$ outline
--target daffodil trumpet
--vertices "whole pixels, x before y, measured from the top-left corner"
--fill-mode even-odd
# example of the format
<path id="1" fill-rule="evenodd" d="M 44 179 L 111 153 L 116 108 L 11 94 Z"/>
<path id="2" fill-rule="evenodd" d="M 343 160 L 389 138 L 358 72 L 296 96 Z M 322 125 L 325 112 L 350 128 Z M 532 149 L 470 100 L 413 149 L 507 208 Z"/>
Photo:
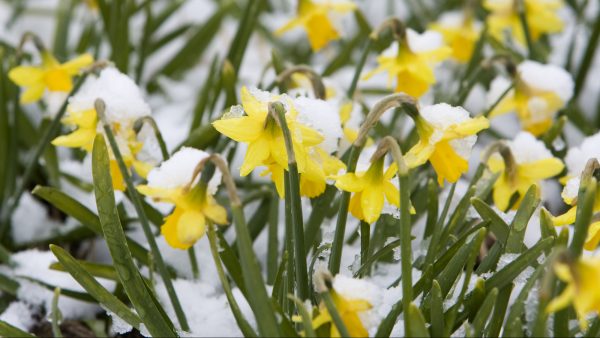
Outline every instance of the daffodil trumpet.
<path id="1" fill-rule="evenodd" d="M 408 110 L 415 113 L 418 111 L 416 99 L 404 93 L 396 93 L 387 96 L 378 101 L 369 112 L 359 130 L 358 135 L 350 149 L 346 164 L 348 174 L 354 174 L 359 156 L 368 138 L 368 133 L 374 126 L 385 112 L 393 108 L 404 106 L 408 107 Z M 329 270 L 333 273 L 339 272 L 344 241 L 344 237 L 351 196 L 351 192 L 347 191 L 343 191 L 340 200 L 340 207 L 334 235 L 329 263 Z"/>

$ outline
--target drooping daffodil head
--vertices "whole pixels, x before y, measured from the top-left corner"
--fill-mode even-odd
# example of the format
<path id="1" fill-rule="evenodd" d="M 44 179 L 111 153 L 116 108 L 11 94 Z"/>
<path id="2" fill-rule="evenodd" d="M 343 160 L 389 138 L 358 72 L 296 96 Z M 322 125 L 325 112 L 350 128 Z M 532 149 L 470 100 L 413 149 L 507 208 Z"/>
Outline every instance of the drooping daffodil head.
<path id="1" fill-rule="evenodd" d="M 356 4 L 352 1 L 340 0 L 299 0 L 298 3 L 296 16 L 275 32 L 278 36 L 295 28 L 301 27 L 306 31 L 312 50 L 317 51 L 321 49 L 329 43 L 340 38 L 340 33 L 334 22 L 336 18 L 334 16 L 351 12 L 356 8 Z"/>
<path id="2" fill-rule="evenodd" d="M 485 0 L 483 4 L 484 8 L 490 12 L 487 18 L 487 22 L 489 30 L 493 37 L 500 41 L 507 41 L 508 36 L 512 40 L 517 42 L 521 46 L 527 46 L 527 41 L 525 32 L 519 11 L 523 10 L 524 14 L 532 41 L 537 41 L 543 34 L 551 34 L 563 31 L 564 23 L 556 12 L 563 6 L 563 0 Z M 520 9 L 519 1 L 522 1 L 524 6 Z"/>
<path id="3" fill-rule="evenodd" d="M 538 137 L 550 128 L 558 111 L 563 108 L 573 95 L 574 84 L 570 74 L 558 66 L 542 64 L 535 61 L 525 61 L 518 65 L 513 81 L 514 87 L 501 97 L 510 87 L 511 82 L 503 77 L 498 77 L 492 82 L 488 96 L 488 102 L 490 106 L 500 100 L 491 112 L 490 117 L 512 112 L 516 113 L 524 129 Z"/>
<path id="4" fill-rule="evenodd" d="M 549 313 L 555 312 L 565 308 L 572 304 L 579 319 L 581 328 L 585 330 L 587 327 L 587 321 L 586 316 L 592 313 L 598 314 L 600 311 L 600 288 L 598 288 L 598 280 L 600 280 L 600 258 L 591 256 L 582 256 L 574 262 L 557 262 L 554 266 L 554 272 L 559 279 L 566 283 L 566 286 L 562 293 L 550 302 L 545 311 Z"/>
<path id="5" fill-rule="evenodd" d="M 431 29 L 442 34 L 445 42 L 452 50 L 452 58 L 460 63 L 465 63 L 470 60 L 476 43 L 479 38 L 482 28 L 480 23 L 474 20 L 472 13 L 464 11 L 453 11 L 442 14 L 438 20 L 430 26 Z"/>
<path id="6" fill-rule="evenodd" d="M 152 161 L 141 161 L 138 156 L 144 146 L 144 141 L 138 137 L 132 127 L 137 119 L 150 115 L 150 108 L 145 101 L 139 88 L 127 75 L 121 73 L 115 68 L 110 67 L 103 70 L 98 76 L 90 75 L 77 93 L 70 98 L 65 116 L 61 122 L 74 130 L 70 133 L 56 137 L 52 142 L 53 145 L 74 148 L 79 148 L 91 153 L 94 139 L 97 133 L 104 133 L 95 106 L 96 99 L 101 99 L 104 103 L 103 117 L 105 122 L 111 127 L 123 158 L 128 167 L 134 167 L 137 173 L 144 178 L 153 165 Z M 114 156 L 111 151 L 111 172 L 115 189 L 124 190 L 125 186 Z"/>
<path id="7" fill-rule="evenodd" d="M 166 217 L 161 229 L 162 234 L 167 242 L 171 247 L 184 250 L 189 248 L 205 234 L 207 222 L 223 225 L 227 224 L 227 214 L 225 209 L 217 203 L 213 196 L 216 191 L 222 175 L 217 171 L 208 183 L 199 182 L 200 177 L 194 177 L 195 168 L 201 161 L 209 156 L 206 152 L 192 148 L 183 147 L 169 159 L 150 171 L 147 184 L 137 186 L 138 191 L 156 201 L 172 204 L 174 208 L 170 215 Z"/>
<path id="8" fill-rule="evenodd" d="M 342 190 L 353 193 L 350 200 L 349 209 L 350 213 L 358 219 L 370 224 L 376 222 L 382 213 L 386 201 L 397 208 L 400 207 L 400 194 L 397 183 L 393 182 L 398 170 L 397 166 L 394 162 L 386 168 L 383 157 L 371 162 L 365 170 L 360 170 L 354 173 L 347 173 L 335 177 L 337 187 Z"/>
<path id="9" fill-rule="evenodd" d="M 379 66 L 374 70 L 366 75 L 365 80 L 376 74 L 385 72 L 388 76 L 388 87 L 391 87 L 395 81 L 395 92 L 403 92 L 414 97 L 420 97 L 427 92 L 432 85 L 436 82 L 434 71 L 435 66 L 450 56 L 452 51 L 449 47 L 445 45 L 441 34 L 435 31 L 430 30 L 420 34 L 411 29 L 406 29 L 405 37 L 399 41 L 394 41 L 377 59 Z"/>
<path id="10" fill-rule="evenodd" d="M 579 146 L 571 147 L 568 151 L 565 157 L 565 162 L 567 169 L 567 175 L 560 179 L 564 186 L 561 195 L 565 203 L 571 206 L 569 210 L 563 214 L 552 218 L 555 226 L 561 226 L 574 224 L 576 218 L 577 208 L 577 198 L 581 183 L 581 176 L 589 160 L 595 159 L 600 161 L 600 132 L 596 134 L 586 137 Z M 589 226 L 586 240 L 584 246 L 585 250 L 595 250 L 600 242 L 600 222 L 594 222 Z M 595 202 L 593 208 L 594 213 L 600 212 L 600 189 L 597 188 Z"/>
<path id="11" fill-rule="evenodd" d="M 489 127 L 489 121 L 483 116 L 472 118 L 464 108 L 451 106 L 444 103 L 422 107 L 419 113 L 414 118 L 419 140 L 407 153 L 405 158 L 409 167 L 413 168 L 424 164 L 429 161 L 435 170 L 439 184 L 443 186 L 444 180 L 454 184 L 468 169 L 468 161 L 473 146 L 477 139 L 477 133 Z"/>
<path id="12" fill-rule="evenodd" d="M 517 208 L 525 194 L 532 185 L 536 185 L 539 191 L 540 181 L 556 176 L 562 172 L 564 165 L 561 160 L 553 156 L 543 143 L 527 132 L 520 132 L 514 139 L 503 143 L 505 148 L 499 152 L 494 154 L 488 159 L 487 164 L 490 170 L 494 173 L 499 173 L 499 177 L 494 184 L 493 199 L 497 208 L 504 211 L 508 208 L 512 196 L 516 193 L 518 199 L 513 205 L 513 209 Z"/>
<path id="13" fill-rule="evenodd" d="M 25 89 L 20 98 L 20 103 L 25 104 L 32 103 L 38 101 L 46 91 L 51 92 L 60 92 L 67 93 L 71 91 L 73 87 L 73 77 L 77 75 L 84 67 L 91 65 L 94 61 L 93 57 L 89 54 L 84 54 L 73 59 L 63 64 L 59 63 L 53 55 L 46 50 L 41 52 L 41 64 L 36 66 L 18 66 L 10 70 L 8 74 L 9 78 L 16 84 Z"/>
<path id="14" fill-rule="evenodd" d="M 351 278 L 338 274 L 332 282 L 332 286 L 329 291 L 335 307 L 348 331 L 350 337 L 368 337 L 371 322 L 368 317 L 373 310 L 373 303 L 381 303 L 381 293 L 378 287 L 364 280 Z M 322 301 L 318 308 L 318 314 L 313 318 L 312 323 L 313 328 L 317 329 L 325 325 L 329 325 L 329 337 L 342 337 L 325 305 Z"/>

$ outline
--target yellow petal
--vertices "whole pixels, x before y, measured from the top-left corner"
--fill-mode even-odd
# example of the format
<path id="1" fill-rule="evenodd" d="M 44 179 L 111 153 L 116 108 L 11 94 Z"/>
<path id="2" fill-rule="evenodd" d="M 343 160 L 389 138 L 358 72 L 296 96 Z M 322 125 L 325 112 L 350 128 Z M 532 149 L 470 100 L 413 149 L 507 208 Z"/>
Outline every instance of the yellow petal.
<path id="1" fill-rule="evenodd" d="M 591 251 L 595 250 L 600 242 L 600 222 L 595 222 L 591 224 L 590 223 L 587 236 L 584 247 L 587 250 Z"/>
<path id="2" fill-rule="evenodd" d="M 349 205 L 349 210 L 352 215 L 356 218 L 360 220 L 364 220 L 364 215 L 362 209 L 361 203 L 362 197 L 362 193 L 360 192 L 356 192 L 358 193 L 354 193 L 350 200 Z"/>
<path id="3" fill-rule="evenodd" d="M 72 60 L 69 61 L 61 65 L 61 68 L 65 70 L 69 75 L 75 75 L 79 73 L 81 69 L 90 65 L 95 61 L 92 55 L 88 53 L 85 53 Z"/>
<path id="4" fill-rule="evenodd" d="M 267 107 L 268 109 L 267 103 L 259 101 L 257 98 L 252 95 L 248 89 L 244 86 L 241 90 L 241 101 L 243 108 L 247 115 L 252 117 L 258 120 L 264 120 L 267 115 Z"/>
<path id="5" fill-rule="evenodd" d="M 438 183 L 442 186 L 445 179 L 450 183 L 457 182 L 460 176 L 468 170 L 468 162 L 457 154 L 452 147 L 447 141 L 437 142 L 434 150 L 429 159 L 438 176 Z"/>
<path id="6" fill-rule="evenodd" d="M 228 223 L 227 218 L 227 213 L 226 209 L 217 203 L 212 196 L 207 196 L 207 203 L 202 210 L 205 215 L 211 220 L 215 223 L 220 225 L 224 225 Z"/>
<path id="7" fill-rule="evenodd" d="M 571 208 L 567 211 L 567 212 L 561 215 L 552 218 L 554 226 L 561 226 L 573 224 L 575 222 L 576 216 L 577 207 L 575 206 Z"/>
<path id="8" fill-rule="evenodd" d="M 347 173 L 336 178 L 336 187 L 342 190 L 350 192 L 358 192 L 362 191 L 365 187 L 365 183 L 363 178 L 358 176 L 353 173 Z"/>
<path id="9" fill-rule="evenodd" d="M 495 183 L 494 186 L 493 197 L 494 203 L 499 210 L 504 211 L 508 208 L 510 200 L 515 191 L 515 190 L 510 187 L 509 183 L 508 183 L 504 174 L 502 174 Z"/>
<path id="10" fill-rule="evenodd" d="M 39 83 L 41 84 L 36 84 L 29 87 L 21 94 L 20 101 L 21 104 L 27 104 L 32 103 L 37 101 L 42 97 L 44 93 L 45 87 L 43 83 Z"/>
<path id="11" fill-rule="evenodd" d="M 264 123 L 252 118 L 248 116 L 243 116 L 241 117 L 220 119 L 213 122 L 212 124 L 214 128 L 222 134 L 238 142 L 244 142 L 246 143 L 254 141 L 259 137 L 263 131 Z"/>
<path id="12" fill-rule="evenodd" d="M 400 201 L 399 190 L 391 182 L 387 181 L 385 182 L 384 183 L 384 190 L 385 196 L 389 203 L 397 207 L 400 207 Z"/>
<path id="13" fill-rule="evenodd" d="M 435 149 L 435 147 L 429 144 L 429 140 L 425 139 L 426 140 L 421 140 L 414 146 L 409 150 L 405 156 L 405 159 L 409 168 L 414 168 L 423 164 L 427 162 L 430 157 Z"/>
<path id="14" fill-rule="evenodd" d="M 546 309 L 546 313 L 550 313 L 558 311 L 568 306 L 572 301 L 575 294 L 575 287 L 572 285 L 568 285 L 559 296 L 554 299 L 547 305 Z"/>
<path id="15" fill-rule="evenodd" d="M 443 139 L 446 140 L 455 139 L 477 134 L 481 130 L 489 128 L 489 120 L 481 115 L 480 117 L 473 118 L 461 123 L 452 126 L 447 129 L 444 133 Z"/>
<path id="16" fill-rule="evenodd" d="M 249 144 L 247 152 L 245 156 L 244 161 L 240 169 L 240 176 L 246 176 L 253 170 L 258 166 L 265 164 L 265 160 L 269 157 L 269 144 L 264 137 L 260 137 L 255 141 Z"/>
<path id="17" fill-rule="evenodd" d="M 45 72 L 44 77 L 44 82 L 49 91 L 67 92 L 71 91 L 73 86 L 71 76 L 66 72 L 59 68 L 55 68 L 57 69 L 52 69 Z"/>
<path id="18" fill-rule="evenodd" d="M 51 143 L 56 146 L 60 146 L 74 148 L 83 148 L 90 151 L 97 131 L 89 129 L 79 129 L 69 134 L 57 137 Z"/>
<path id="19" fill-rule="evenodd" d="M 564 164 L 560 159 L 556 158 L 548 158 L 536 161 L 519 165 L 519 174 L 532 179 L 545 179 L 550 178 L 559 174 L 564 168 Z"/>
<path id="20" fill-rule="evenodd" d="M 37 67 L 29 66 L 19 66 L 14 68 L 9 71 L 8 76 L 13 82 L 19 86 L 32 86 L 37 84 L 41 84 L 43 80 L 43 70 Z"/>

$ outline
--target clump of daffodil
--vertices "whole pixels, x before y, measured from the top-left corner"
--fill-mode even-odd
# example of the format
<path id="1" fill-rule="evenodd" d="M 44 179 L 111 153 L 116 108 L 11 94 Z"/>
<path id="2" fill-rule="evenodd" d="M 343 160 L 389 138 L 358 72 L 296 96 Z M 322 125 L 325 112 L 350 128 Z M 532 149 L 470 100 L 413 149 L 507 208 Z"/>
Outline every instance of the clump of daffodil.
<path id="1" fill-rule="evenodd" d="M 169 159 L 150 171 L 147 184 L 138 186 L 137 191 L 157 201 L 173 204 L 175 207 L 170 215 L 166 217 L 164 223 L 161 228 L 161 232 L 170 246 L 179 249 L 187 249 L 205 234 L 207 221 L 222 225 L 227 224 L 227 212 L 222 206 L 218 204 L 212 196 L 215 192 L 222 176 L 217 172 L 208 184 L 202 182 L 198 183 L 199 177 L 193 177 L 196 165 L 209 156 L 203 151 L 191 148 L 183 147 Z"/>
<path id="2" fill-rule="evenodd" d="M 522 46 L 526 45 L 526 37 L 519 11 L 522 2 L 524 12 L 532 41 L 536 41 L 544 34 L 550 34 L 562 31 L 564 24 L 557 14 L 557 10 L 561 8 L 563 4 L 563 0 L 485 0 L 483 4 L 484 8 L 491 12 L 487 17 L 487 22 L 491 34 L 500 41 L 506 41 L 507 34 L 517 41 Z"/>
<path id="3" fill-rule="evenodd" d="M 456 182 L 468 169 L 468 161 L 472 148 L 476 141 L 478 132 L 489 127 L 489 121 L 484 117 L 471 118 L 466 110 L 461 107 L 455 107 L 442 103 L 423 107 L 417 115 L 413 116 L 419 138 L 419 142 L 406 153 L 405 159 L 409 167 L 413 168 L 424 164 L 429 161 L 437 174 L 438 183 L 442 186 L 445 180 L 451 183 Z"/>
<path id="4" fill-rule="evenodd" d="M 437 22 L 433 23 L 429 28 L 442 34 L 445 42 L 452 50 L 452 58 L 461 63 L 465 63 L 470 60 L 476 43 L 479 38 L 481 30 L 481 24 L 475 21 L 472 11 L 468 10 L 463 12 L 457 11 L 444 13 Z"/>
<path id="5" fill-rule="evenodd" d="M 541 141 L 538 141 L 532 134 L 525 132 L 521 132 L 516 136 L 514 140 L 503 142 L 499 147 L 498 152 L 489 157 L 487 164 L 490 170 L 494 173 L 500 173 L 500 175 L 494 184 L 493 198 L 494 202 L 498 209 L 505 211 L 509 206 L 510 199 L 514 194 L 518 194 L 518 200 L 513 206 L 514 209 L 518 208 L 521 200 L 527 191 L 532 185 L 536 185 L 539 189 L 541 181 L 558 175 L 563 169 L 564 165 L 560 159 L 554 157 Z"/>
<path id="6" fill-rule="evenodd" d="M 151 163 L 139 160 L 137 155 L 141 152 L 144 145 L 143 141 L 138 138 L 133 128 L 135 121 L 139 118 L 150 115 L 150 109 L 143 99 L 140 90 L 130 78 L 113 68 L 105 68 L 98 77 L 90 76 L 83 85 L 77 94 L 72 97 L 69 102 L 66 115 L 61 122 L 65 125 L 74 129 L 71 133 L 59 136 L 52 141 L 52 145 L 74 148 L 80 148 L 91 153 L 94 139 L 97 133 L 104 133 L 95 106 L 96 99 L 101 99 L 104 104 L 103 114 L 106 121 L 111 127 L 113 131 L 124 161 L 128 167 L 133 167 L 139 175 L 145 177 L 152 167 Z M 111 152 L 110 168 L 113 179 L 113 185 L 116 190 L 125 190 L 125 185 L 116 160 Z"/>
<path id="7" fill-rule="evenodd" d="M 25 88 L 20 98 L 20 103 L 25 104 L 32 103 L 37 101 L 42 97 L 46 90 L 49 92 L 60 92 L 67 93 L 71 91 L 73 87 L 73 77 L 77 75 L 84 67 L 91 65 L 94 61 L 93 57 L 89 54 L 84 54 L 74 59 L 62 64 L 58 62 L 54 56 L 48 50 L 41 50 L 41 64 L 37 66 L 18 66 L 10 70 L 8 74 L 9 78 L 17 85 Z"/>
<path id="8" fill-rule="evenodd" d="M 567 175 L 560 180 L 565 185 L 561 195 L 565 203 L 571 206 L 569 210 L 563 214 L 553 218 L 554 225 L 559 226 L 569 225 L 575 223 L 577 208 L 577 197 L 581 182 L 581 176 L 584 171 L 589 160 L 593 159 L 600 160 L 600 132 L 585 138 L 579 147 L 573 147 L 569 149 L 565 158 L 565 163 L 567 167 Z M 600 222 L 594 222 L 589 226 L 586 240 L 584 246 L 585 250 L 595 250 L 600 242 Z M 598 188 L 593 209 L 594 214 L 600 212 L 600 190 Z"/>
<path id="9" fill-rule="evenodd" d="M 328 109 L 325 101 L 307 98 L 292 99 L 286 95 L 276 96 L 257 90 L 251 91 L 244 87 L 241 94 L 242 106 L 233 106 L 229 113 L 213 123 L 214 127 L 221 133 L 236 141 L 248 144 L 248 149 L 240 170 L 240 175 L 245 176 L 252 172 L 256 167 L 263 166 L 268 169 L 261 174 L 270 174 L 280 196 L 284 195 L 283 183 L 284 171 L 288 170 L 288 159 L 282 130 L 273 116 L 269 115 L 268 106 L 270 102 L 281 101 L 286 109 L 286 123 L 291 133 L 294 152 L 301 181 L 301 194 L 310 197 L 316 197 L 324 191 L 326 183 L 326 177 L 337 173 L 344 165 L 330 154 L 337 145 L 337 131 L 331 136 L 325 132 L 338 128 L 341 135 L 341 129 L 338 118 L 337 122 L 329 123 L 327 118 L 318 120 L 318 115 Z M 316 125 L 321 122 L 319 127 L 311 128 L 308 124 Z M 313 108 L 323 108 L 313 112 Z M 334 111 L 333 115 L 338 116 Z"/>
<path id="10" fill-rule="evenodd" d="M 490 118 L 515 111 L 523 128 L 536 136 L 541 135 L 550 128 L 558 111 L 563 108 L 572 97 L 574 85 L 571 75 L 562 68 L 552 65 L 547 65 L 532 61 L 525 61 L 518 65 L 516 72 L 513 76 L 513 88 L 502 98 L 491 112 Z M 511 82 L 502 77 L 498 77 L 492 82 L 488 99 L 489 105 L 494 104 L 509 87 Z"/>
<path id="11" fill-rule="evenodd" d="M 336 185 L 339 189 L 353 193 L 350 200 L 349 209 L 350 213 L 355 217 L 370 224 L 375 222 L 380 216 L 383 210 L 385 200 L 392 205 L 399 207 L 400 203 L 399 190 L 392 180 L 396 174 L 398 169 L 395 163 L 391 164 L 388 168 L 384 170 L 384 158 L 382 157 L 373 161 L 365 171 L 359 171 L 355 173 L 347 173 L 336 177 Z"/>
<path id="12" fill-rule="evenodd" d="M 442 35 L 434 31 L 427 31 L 421 34 L 416 32 L 411 29 L 406 29 L 404 36 L 399 39 L 401 41 L 394 41 L 391 46 L 384 51 L 377 59 L 379 66 L 374 70 L 366 75 L 365 80 L 376 74 L 386 72 L 388 75 L 388 85 L 390 88 L 395 80 L 396 83 L 395 92 L 403 92 L 414 97 L 421 97 L 436 81 L 434 73 L 434 67 L 453 53 L 450 48 L 444 45 Z"/>
<path id="13" fill-rule="evenodd" d="M 548 304 L 546 311 L 550 313 L 558 311 L 572 304 L 578 317 L 582 329 L 587 329 L 587 321 L 586 316 L 591 313 L 600 313 L 600 289 L 597 284 L 600 279 L 600 257 L 581 256 L 576 262 L 570 263 L 557 262 L 554 266 L 554 270 L 558 278 L 567 284 L 562 293 Z"/>
<path id="14" fill-rule="evenodd" d="M 298 3 L 296 17 L 277 30 L 275 34 L 280 35 L 297 27 L 303 27 L 307 34 L 312 50 L 317 51 L 325 46 L 330 42 L 339 39 L 340 35 L 333 23 L 331 19 L 331 14 L 344 14 L 352 11 L 357 7 L 352 1 L 334 0 L 299 0 Z"/>

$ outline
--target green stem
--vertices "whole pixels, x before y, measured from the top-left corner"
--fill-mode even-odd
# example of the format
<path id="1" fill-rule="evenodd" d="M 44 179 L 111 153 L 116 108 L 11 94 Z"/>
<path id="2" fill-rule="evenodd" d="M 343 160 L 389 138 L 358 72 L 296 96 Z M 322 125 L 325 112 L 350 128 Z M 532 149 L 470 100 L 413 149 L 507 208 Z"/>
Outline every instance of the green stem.
<path id="1" fill-rule="evenodd" d="M 194 247 L 192 246 L 187 250 L 189 258 L 192 271 L 193 278 L 197 280 L 199 279 L 200 275 L 198 264 L 196 256 Z"/>
<path id="2" fill-rule="evenodd" d="M 256 334 L 243 315 L 237 302 L 233 294 L 227 277 L 225 274 L 220 258 L 214 226 L 211 222 L 207 222 L 209 243 L 211 252 L 217 271 L 220 280 L 232 311 L 237 323 L 245 337 L 256 337 Z"/>
<path id="3" fill-rule="evenodd" d="M 369 37 L 364 48 L 358 63 L 356 66 L 354 74 L 352 80 L 351 84 L 347 92 L 347 98 L 353 99 L 354 94 L 356 89 L 359 78 L 373 43 L 372 38 Z"/>
<path id="4" fill-rule="evenodd" d="M 509 92 L 514 88 L 514 84 L 511 84 L 497 99 L 483 114 L 483 116 L 487 118 L 491 113 L 500 103 Z"/>
<path id="5" fill-rule="evenodd" d="M 65 114 L 69 99 L 71 97 L 79 90 L 88 75 L 85 72 L 77 81 L 68 96 L 64 101 L 58 112 L 45 131 L 27 164 L 17 188 L 7 202 L 0 215 L 0 238 L 3 238 L 7 230 L 10 218 L 12 214 L 19 204 L 21 195 L 23 194 L 39 161 L 39 159 L 42 155 L 51 141 L 56 135 L 60 128 L 60 122 Z"/>
<path id="6" fill-rule="evenodd" d="M 151 252 L 159 271 L 181 327 L 184 331 L 189 331 L 189 326 L 182 307 L 176 293 L 167 268 L 159 249 L 151 229 L 139 195 L 134 185 L 117 143 L 110 126 L 103 120 L 104 108 L 104 103 L 101 101 L 96 101 L 96 111 L 103 125 L 103 129 L 106 135 L 122 175 L 139 218 L 144 233 L 150 247 Z"/>
<path id="7" fill-rule="evenodd" d="M 529 58 L 532 60 L 538 60 L 537 55 L 529 26 L 527 18 L 526 7 L 525 0 L 520 0 L 518 4 L 518 11 L 519 17 L 526 41 L 529 52 Z"/>
<path id="8" fill-rule="evenodd" d="M 342 318 L 336 308 L 333 300 L 329 290 L 321 293 L 322 299 L 332 319 L 333 323 L 337 328 L 339 332 L 341 337 L 351 337 L 348 331 Z"/>
<path id="9" fill-rule="evenodd" d="M 276 192 L 272 192 L 272 196 L 270 201 L 268 227 L 268 238 L 267 261 L 267 282 L 269 285 L 273 285 L 277 273 L 278 245 L 279 203 L 279 198 Z"/>
<path id="10" fill-rule="evenodd" d="M 364 265 L 368 259 L 369 246 L 370 242 L 370 226 L 367 222 L 361 221 L 360 226 L 361 248 L 361 265 Z"/>
<path id="11" fill-rule="evenodd" d="M 134 124 L 134 130 L 138 133 L 143 126 L 145 122 L 149 123 L 153 130 L 155 136 L 160 148 L 162 157 L 164 161 L 168 160 L 170 157 L 167 146 L 155 120 L 150 116 L 144 116 L 136 121 Z"/>
<path id="12" fill-rule="evenodd" d="M 340 271 L 341 259 L 348 214 L 349 204 L 351 193 L 346 191 L 341 193 L 340 204 L 340 208 L 338 213 L 336 227 L 332 244 L 331 253 L 329 260 L 329 269 L 334 276 Z M 346 164 L 348 173 L 354 173 L 358 159 L 361 150 L 362 149 L 354 145 L 350 148 L 350 154 Z"/>
<path id="13" fill-rule="evenodd" d="M 398 230 L 401 242 L 401 259 L 402 281 L 403 305 L 404 313 L 408 313 L 412 299 L 412 262 L 411 231 L 410 208 L 409 183 L 407 174 L 399 174 L 400 196 L 400 213 L 401 217 Z M 410 321 L 406 320 L 404 323 L 404 332 L 410 332 Z"/>
<path id="14" fill-rule="evenodd" d="M 61 338 L 63 337 L 62 333 L 60 329 L 60 324 L 62 315 L 58 306 L 58 303 L 61 291 L 59 287 L 54 288 L 54 293 L 52 301 L 52 324 L 51 322 L 53 336 L 56 338 Z"/>
<path id="15" fill-rule="evenodd" d="M 595 21 L 592 33 L 588 41 L 586 49 L 575 78 L 575 87 L 573 96 L 572 101 L 574 101 L 578 98 L 582 91 L 586 81 L 589 72 L 589 68 L 591 67 L 600 38 L 600 10 L 599 10 Z"/>
<path id="16" fill-rule="evenodd" d="M 282 130 L 283 136 L 285 143 L 288 160 L 288 170 L 286 175 L 289 181 L 289 198 L 291 206 L 291 216 L 294 234 L 293 234 L 296 281 L 298 292 L 298 297 L 303 300 L 308 299 L 309 295 L 308 277 L 304 239 L 303 220 L 301 200 L 299 184 L 299 175 L 293 147 L 292 138 L 285 116 L 285 109 L 283 105 L 278 103 L 271 103 L 269 107 L 270 114 L 274 114 Z"/>

